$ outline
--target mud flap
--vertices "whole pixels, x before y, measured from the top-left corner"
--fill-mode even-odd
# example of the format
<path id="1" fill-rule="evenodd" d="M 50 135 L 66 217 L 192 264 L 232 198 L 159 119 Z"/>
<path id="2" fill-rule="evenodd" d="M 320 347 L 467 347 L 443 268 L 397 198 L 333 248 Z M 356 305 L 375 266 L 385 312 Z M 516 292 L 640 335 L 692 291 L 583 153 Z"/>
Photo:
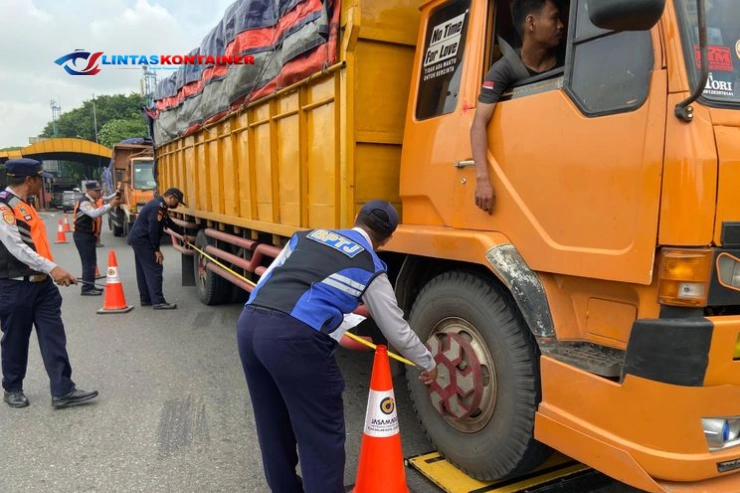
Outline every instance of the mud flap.
<path id="1" fill-rule="evenodd" d="M 191 255 L 181 255 L 182 281 L 182 286 L 188 286 L 192 287 L 196 286 L 196 282 L 195 278 L 194 267 L 195 256 Z"/>

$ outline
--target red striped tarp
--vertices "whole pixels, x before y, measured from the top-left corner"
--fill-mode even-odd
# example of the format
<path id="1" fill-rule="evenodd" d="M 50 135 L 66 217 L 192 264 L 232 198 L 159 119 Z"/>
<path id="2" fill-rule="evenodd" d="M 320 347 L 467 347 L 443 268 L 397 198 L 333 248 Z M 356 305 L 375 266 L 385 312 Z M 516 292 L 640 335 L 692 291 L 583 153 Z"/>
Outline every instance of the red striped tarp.
<path id="1" fill-rule="evenodd" d="M 228 8 L 221 21 L 204 39 L 200 46 L 187 54 L 194 57 L 202 56 L 253 57 L 254 64 L 184 65 L 159 83 L 155 92 L 153 107 L 146 109 L 146 114 L 152 119 L 155 142 L 159 145 L 196 131 L 203 125 L 217 121 L 246 102 L 253 101 L 300 80 L 336 62 L 339 19 L 339 0 L 279 0 L 271 3 L 258 0 L 238 0 Z"/>

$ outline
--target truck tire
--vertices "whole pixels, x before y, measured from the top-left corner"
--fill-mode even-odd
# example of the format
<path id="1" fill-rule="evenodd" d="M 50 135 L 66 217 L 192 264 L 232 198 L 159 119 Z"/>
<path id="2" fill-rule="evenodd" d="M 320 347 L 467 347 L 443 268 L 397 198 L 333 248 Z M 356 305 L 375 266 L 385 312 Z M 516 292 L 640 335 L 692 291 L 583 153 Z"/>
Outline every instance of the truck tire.
<path id="1" fill-rule="evenodd" d="M 130 234 L 129 233 L 133 227 L 135 222 L 135 216 L 132 216 L 128 217 L 124 217 L 124 221 L 123 236 L 126 237 Z"/>
<path id="2" fill-rule="evenodd" d="M 534 440 L 534 415 L 541 398 L 538 346 L 506 290 L 480 275 L 459 270 L 438 275 L 425 286 L 414 303 L 409 320 L 411 326 L 432 351 L 438 364 L 439 378 L 431 388 L 418 381 L 418 371 L 406 371 L 407 379 L 415 411 L 429 438 L 441 454 L 472 477 L 484 481 L 503 479 L 528 472 L 537 467 L 551 455 L 552 449 Z"/>
<path id="3" fill-rule="evenodd" d="M 126 220 L 126 217 L 122 210 L 120 210 L 114 214 L 116 214 L 116 218 L 115 222 L 112 222 L 112 229 L 114 237 L 120 237 L 124 236 L 124 224 Z"/>
<path id="4" fill-rule="evenodd" d="M 228 281 L 206 268 L 206 266 L 210 261 L 196 250 L 193 264 L 198 297 L 205 305 L 216 305 L 230 302 L 232 294 L 232 284 Z M 209 243 L 214 241 L 205 235 L 204 231 L 199 231 L 196 237 L 195 246 L 203 251 Z"/>

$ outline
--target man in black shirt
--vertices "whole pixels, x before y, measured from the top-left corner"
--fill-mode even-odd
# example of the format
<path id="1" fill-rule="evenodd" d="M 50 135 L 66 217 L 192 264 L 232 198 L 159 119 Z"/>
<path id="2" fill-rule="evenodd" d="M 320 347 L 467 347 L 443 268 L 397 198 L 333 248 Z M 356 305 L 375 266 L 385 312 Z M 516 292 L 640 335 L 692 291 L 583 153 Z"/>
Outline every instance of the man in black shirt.
<path id="1" fill-rule="evenodd" d="M 184 230 L 172 221 L 168 214 L 168 210 L 177 208 L 179 204 L 187 205 L 183 202 L 183 192 L 176 188 L 170 188 L 163 195 L 148 202 L 141 210 L 128 236 L 128 243 L 133 247 L 136 267 L 137 282 L 140 296 L 141 306 L 152 306 L 156 310 L 165 310 L 178 308 L 176 304 L 167 302 L 162 294 L 163 272 L 163 264 L 164 257 L 160 249 L 160 242 L 165 226 L 178 233 L 184 235 Z M 191 243 L 195 241 L 194 237 L 184 236 L 184 240 Z"/>
<path id="2" fill-rule="evenodd" d="M 489 175 L 487 156 L 488 147 L 487 127 L 492 117 L 496 103 L 500 100 L 502 94 L 517 81 L 549 71 L 562 64 L 558 57 L 558 47 L 564 36 L 565 29 L 560 17 L 560 12 L 554 0 L 513 0 L 512 5 L 513 23 L 522 41 L 522 50 L 507 53 L 493 65 L 485 77 L 478 100 L 476 111 L 471 129 L 471 143 L 473 158 L 476 164 L 476 173 L 477 181 L 475 198 L 477 206 L 485 212 L 492 213 L 495 194 Z"/>

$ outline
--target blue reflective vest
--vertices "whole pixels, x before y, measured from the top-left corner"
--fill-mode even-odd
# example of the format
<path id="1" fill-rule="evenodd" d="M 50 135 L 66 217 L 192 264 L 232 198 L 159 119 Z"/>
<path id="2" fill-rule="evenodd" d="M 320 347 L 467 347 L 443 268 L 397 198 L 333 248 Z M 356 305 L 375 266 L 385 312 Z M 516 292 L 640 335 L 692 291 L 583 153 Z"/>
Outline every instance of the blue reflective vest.
<path id="1" fill-rule="evenodd" d="M 378 257 L 362 233 L 352 230 L 317 229 L 294 234 L 288 245 L 286 258 L 266 275 L 262 277 L 250 296 L 247 304 L 273 309 L 290 315 L 318 331 L 331 333 L 342 323 L 344 314 L 353 312 L 357 307 L 367 287 L 374 278 L 387 270 L 386 264 Z"/>

